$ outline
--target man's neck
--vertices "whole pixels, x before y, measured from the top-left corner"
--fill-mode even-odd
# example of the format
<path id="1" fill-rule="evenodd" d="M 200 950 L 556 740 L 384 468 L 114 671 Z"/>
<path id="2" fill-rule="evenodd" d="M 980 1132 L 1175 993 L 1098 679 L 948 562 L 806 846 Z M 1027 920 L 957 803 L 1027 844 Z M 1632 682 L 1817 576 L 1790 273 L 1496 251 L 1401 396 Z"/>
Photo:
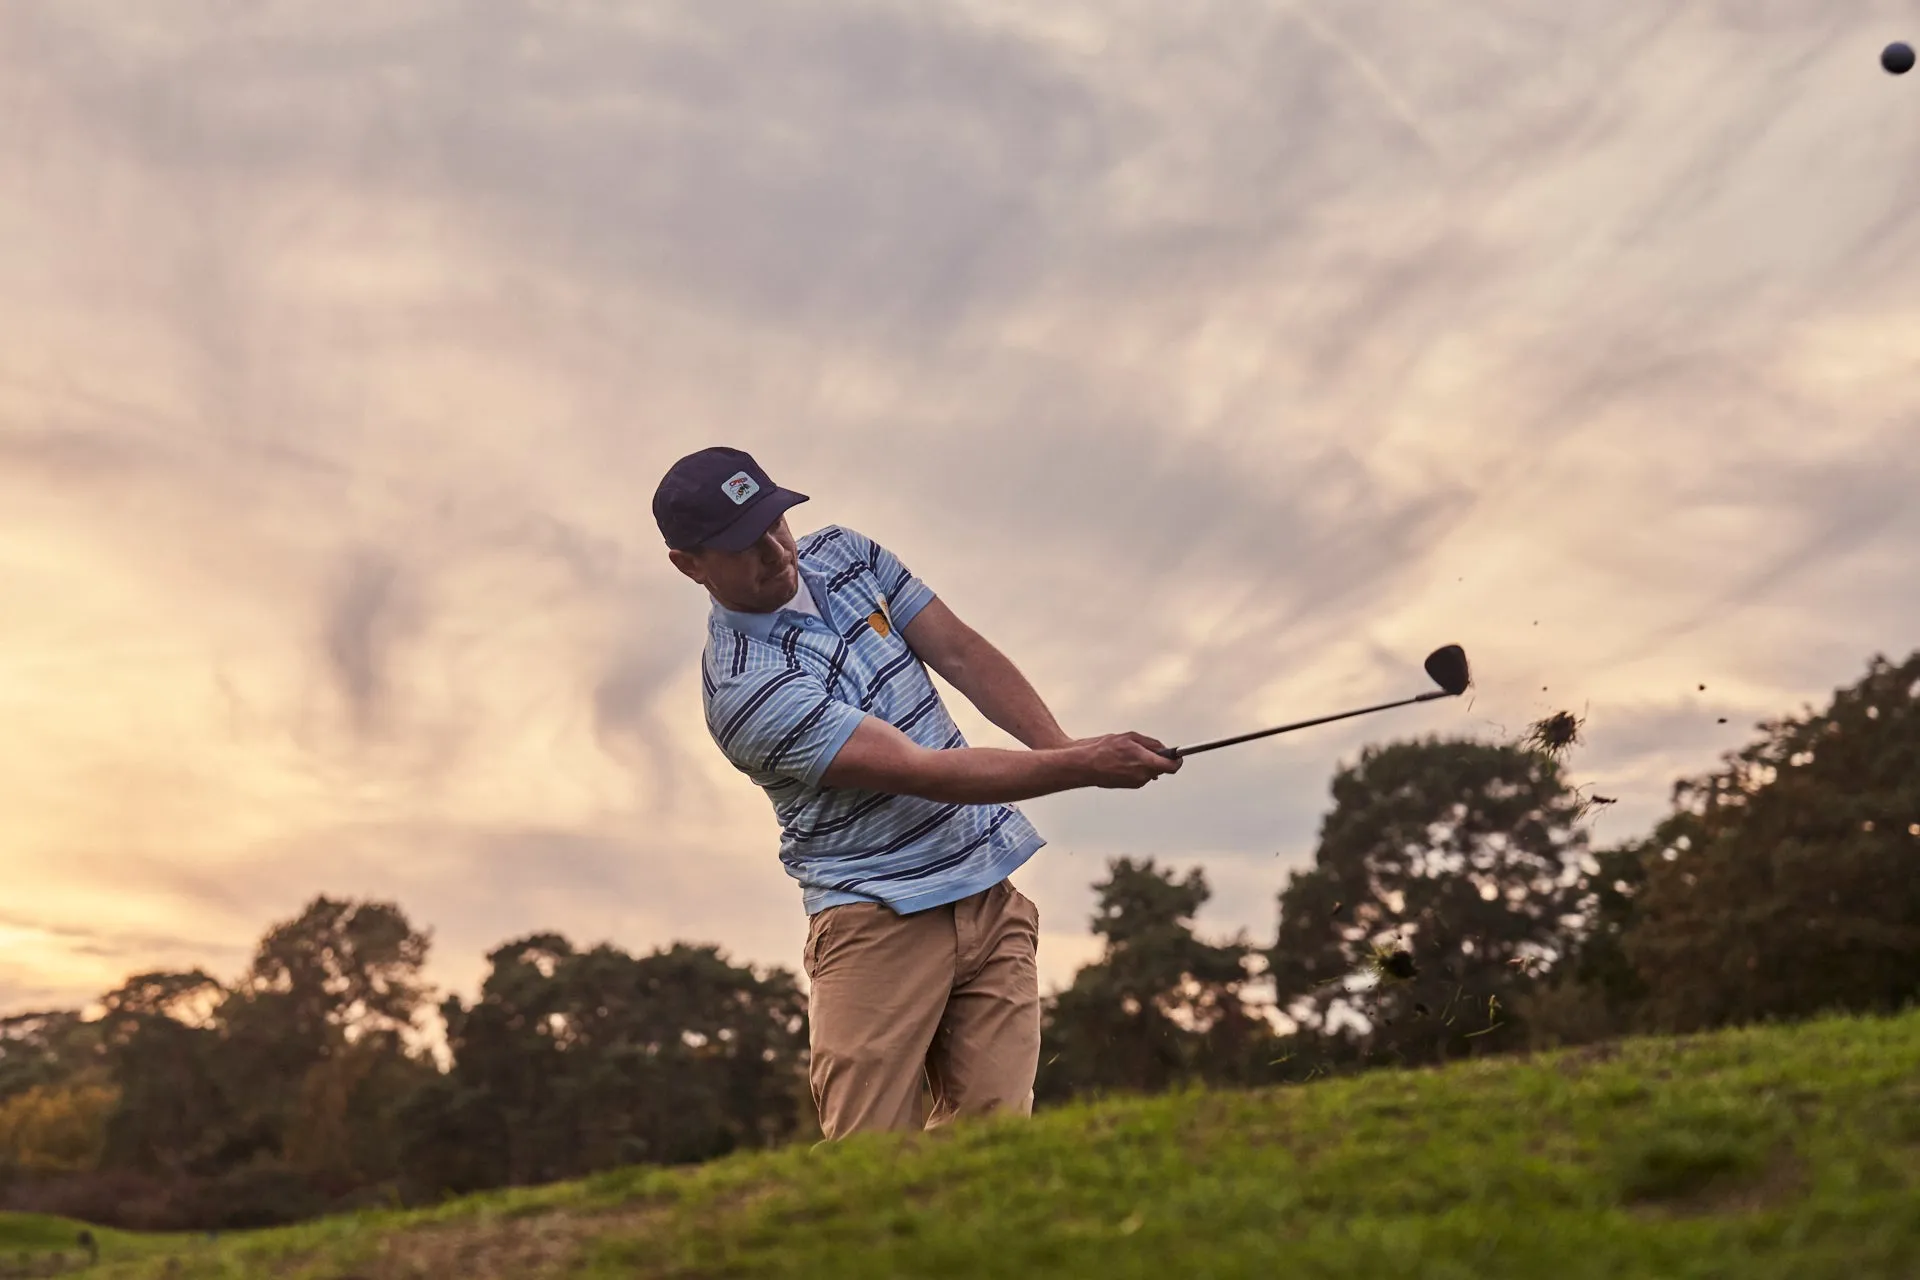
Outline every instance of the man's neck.
<path id="1" fill-rule="evenodd" d="M 730 612 L 746 616 L 770 618 L 784 611 L 797 608 L 803 604 L 812 602 L 812 595 L 803 574 L 797 577 L 797 588 L 790 598 L 772 610 L 758 610 L 730 604 L 709 590 L 710 599 L 717 605 Z"/>

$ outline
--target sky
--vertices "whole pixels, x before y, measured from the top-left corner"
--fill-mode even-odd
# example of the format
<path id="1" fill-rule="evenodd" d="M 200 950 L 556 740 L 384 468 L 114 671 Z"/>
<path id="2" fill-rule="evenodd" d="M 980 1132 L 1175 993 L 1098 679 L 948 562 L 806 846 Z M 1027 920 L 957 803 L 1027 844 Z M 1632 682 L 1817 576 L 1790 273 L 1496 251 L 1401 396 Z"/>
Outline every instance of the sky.
<path id="1" fill-rule="evenodd" d="M 396 901 L 435 938 L 429 977 L 471 994 L 490 948 L 539 930 L 642 953 L 677 940 L 718 944 L 735 960 L 798 969 L 805 922 L 768 803 L 705 736 L 696 677 L 707 600 L 668 566 L 647 505 L 660 473 L 685 451 L 729 443 L 811 497 L 793 527 L 847 524 L 879 539 L 1023 668 L 1072 734 L 1134 730 L 1185 743 L 1421 692 L 1426 652 L 1457 641 L 1475 663 L 1474 694 L 1205 755 L 1140 792 L 1079 791 L 1023 805 L 1050 844 L 1014 879 L 1040 905 L 1048 987 L 1093 957 L 1091 885 L 1119 854 L 1206 871 L 1208 932 L 1270 939 L 1288 870 L 1309 863 L 1333 772 L 1368 744 L 1437 732 L 1506 740 L 1561 708 L 1587 717 L 1573 778 L 1620 801 L 1591 822 L 1596 844 L 1641 833 L 1666 809 L 1671 785 L 1919 639 L 1920 79 L 1882 73 L 1878 49 L 1920 31 L 1911 0 L 1699 0 L 1685 5 L 1457 0 L 649 4 L 418 0 L 317 3 L 8 1 L 0 30 L 0 1012 L 83 1004 L 138 970 L 198 966 L 234 978 L 263 932 L 319 895 Z M 949 698 L 974 743 L 1010 741 Z"/>

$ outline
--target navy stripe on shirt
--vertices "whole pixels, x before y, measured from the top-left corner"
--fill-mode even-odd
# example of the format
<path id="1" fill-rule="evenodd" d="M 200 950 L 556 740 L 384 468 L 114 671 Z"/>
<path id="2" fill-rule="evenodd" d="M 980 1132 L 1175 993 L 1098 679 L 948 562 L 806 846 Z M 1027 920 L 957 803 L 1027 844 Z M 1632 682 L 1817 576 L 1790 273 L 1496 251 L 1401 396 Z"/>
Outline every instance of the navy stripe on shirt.
<path id="1" fill-rule="evenodd" d="M 953 819 L 965 806 L 956 803 L 946 805 L 916 826 L 903 833 L 888 844 L 865 856 L 882 856 L 900 851 L 929 833 Z"/>
<path id="2" fill-rule="evenodd" d="M 948 858 L 908 871 L 895 874 L 891 879 L 904 881 L 918 879 L 937 874 L 964 861 L 974 850 L 987 841 L 1014 815 L 1012 811 L 1003 809 L 974 841 Z"/>
<path id="3" fill-rule="evenodd" d="M 843 666 L 850 652 L 847 642 L 843 639 L 836 637 L 836 648 L 824 682 L 829 691 L 837 690 Z"/>
<path id="4" fill-rule="evenodd" d="M 832 698 L 822 698 L 807 715 L 803 717 L 769 754 L 762 768 L 770 773 L 809 729 L 813 727 L 826 713 L 832 704 Z"/>
<path id="5" fill-rule="evenodd" d="M 915 665 L 915 655 L 910 651 L 906 651 L 878 671 L 861 700 L 861 709 L 866 710 L 871 708 L 875 699 L 888 683 L 904 671 Z"/>
<path id="6" fill-rule="evenodd" d="M 859 892 L 862 888 L 882 880 L 895 884 L 927 878 L 963 864 L 983 845 L 989 842 L 1007 821 L 1017 816 L 1014 811 L 1007 809 L 998 814 L 985 830 L 967 845 L 952 855 L 921 867 L 881 877 L 858 877 L 838 882 L 833 888 L 843 892 Z"/>
<path id="7" fill-rule="evenodd" d="M 823 822 L 812 828 L 788 827 L 786 834 L 792 840 L 803 842 L 846 829 L 875 810 L 896 798 L 892 794 L 876 792 L 858 803 L 846 813 L 837 818 Z"/>
<path id="8" fill-rule="evenodd" d="M 753 714 L 771 698 L 783 686 L 803 676 L 801 669 L 796 666 L 787 669 L 764 683 L 733 715 L 718 735 L 718 743 L 725 750 L 735 735 Z"/>
<path id="9" fill-rule="evenodd" d="M 905 732 L 941 703 L 937 690 L 930 692 L 921 702 L 898 721 L 894 726 Z"/>

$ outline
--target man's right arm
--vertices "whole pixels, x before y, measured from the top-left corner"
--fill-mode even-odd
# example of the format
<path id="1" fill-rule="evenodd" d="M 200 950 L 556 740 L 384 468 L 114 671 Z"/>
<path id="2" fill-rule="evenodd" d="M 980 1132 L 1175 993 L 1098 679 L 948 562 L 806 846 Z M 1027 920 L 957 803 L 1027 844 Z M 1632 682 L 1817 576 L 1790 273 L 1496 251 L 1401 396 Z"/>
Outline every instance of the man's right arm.
<path id="1" fill-rule="evenodd" d="M 824 786 L 913 796 L 946 803 L 978 804 L 1007 803 L 1085 787 L 1134 789 L 1180 768 L 1183 761 L 1162 756 L 1163 744 L 1139 734 L 1125 733 L 1084 740 L 1068 747 L 1032 751 L 989 748 L 931 749 L 918 745 L 892 724 L 871 715 L 864 718 L 836 754 L 821 779 Z"/>

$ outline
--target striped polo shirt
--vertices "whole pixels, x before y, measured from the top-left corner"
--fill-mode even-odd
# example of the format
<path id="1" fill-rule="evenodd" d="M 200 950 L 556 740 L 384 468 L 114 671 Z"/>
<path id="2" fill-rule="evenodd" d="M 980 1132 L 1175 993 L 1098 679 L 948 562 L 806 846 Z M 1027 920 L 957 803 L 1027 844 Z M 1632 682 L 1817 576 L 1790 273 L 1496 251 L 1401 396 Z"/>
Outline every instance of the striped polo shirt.
<path id="1" fill-rule="evenodd" d="M 1028 860 L 1045 843 L 1027 819 L 1010 804 L 954 804 L 855 789 L 823 787 L 820 779 L 840 748 L 867 714 L 886 720 L 925 748 L 950 749 L 966 746 L 922 664 L 905 642 L 903 630 L 935 595 L 885 548 L 849 528 L 830 526 L 797 540 L 798 568 L 821 616 L 787 608 L 772 614 L 739 614 L 715 603 L 702 660 L 703 699 L 709 732 L 728 759 L 766 792 L 782 829 L 780 860 L 801 886 L 807 914 L 855 901 L 880 902 L 904 914 L 960 900 L 996 884 Z"/>

